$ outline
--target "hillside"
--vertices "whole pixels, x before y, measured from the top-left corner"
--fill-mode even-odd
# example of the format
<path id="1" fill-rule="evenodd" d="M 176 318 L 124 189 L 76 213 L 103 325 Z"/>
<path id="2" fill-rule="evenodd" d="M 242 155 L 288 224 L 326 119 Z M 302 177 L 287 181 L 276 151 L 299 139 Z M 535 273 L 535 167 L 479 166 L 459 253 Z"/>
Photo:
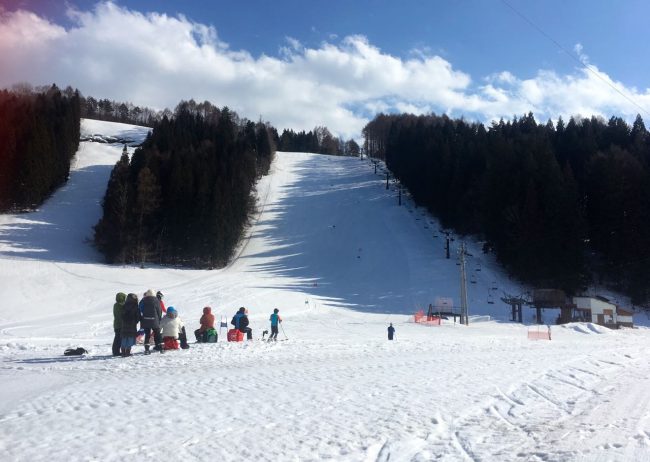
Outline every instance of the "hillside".
<path id="1" fill-rule="evenodd" d="M 460 275 L 454 257 L 460 240 L 452 241 L 452 259 L 445 259 L 444 238 L 436 222 L 408 202 L 398 207 L 395 191 L 385 189 L 385 180 L 360 159 L 296 153 L 278 153 L 270 174 L 258 183 L 259 210 L 233 262 L 222 270 L 206 271 L 156 267 L 107 266 L 89 243 L 110 170 L 123 146 L 82 141 L 69 182 L 35 213 L 0 216 L 0 277 L 3 303 L 0 307 L 0 423 L 0 450 L 11 460 L 113 460 L 135 456 L 142 460 L 159 459 L 171 452 L 186 460 L 470 460 L 644 460 L 650 457 L 650 405 L 648 396 L 650 335 L 647 329 L 612 331 L 587 324 L 553 328 L 553 341 L 528 341 L 527 327 L 506 322 L 509 309 L 498 299 L 502 291 L 519 294 L 524 289 L 501 273 L 491 257 L 481 253 L 479 243 L 468 242 L 469 298 L 471 315 L 489 315 L 497 322 L 472 322 L 468 328 L 449 321 L 436 328 L 410 323 L 412 313 L 442 295 L 458 301 Z M 240 305 L 249 308 L 255 341 L 241 344 L 192 345 L 191 349 L 144 357 L 139 347 L 132 358 L 111 358 L 112 302 L 117 291 L 141 293 L 150 288 L 163 290 L 166 304 L 177 307 L 191 336 L 205 304 L 229 320 Z M 86 120 L 81 124 L 84 134 L 142 139 L 148 129 Z M 290 340 L 271 344 L 258 341 L 275 306 L 285 320 L 279 337 Z M 84 346 L 92 354 L 68 359 L 61 354 L 68 346 Z M 387 342 L 385 330 L 391 321 L 397 329 L 397 341 Z M 151 437 L 141 426 L 151 425 Z"/>

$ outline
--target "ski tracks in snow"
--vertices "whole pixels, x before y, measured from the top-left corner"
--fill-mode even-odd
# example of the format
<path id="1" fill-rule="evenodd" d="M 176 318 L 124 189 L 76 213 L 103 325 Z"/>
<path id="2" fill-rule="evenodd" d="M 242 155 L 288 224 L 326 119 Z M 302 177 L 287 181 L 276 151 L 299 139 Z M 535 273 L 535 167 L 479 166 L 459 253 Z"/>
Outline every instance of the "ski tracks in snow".
<path id="1" fill-rule="evenodd" d="M 504 390 L 496 386 L 496 393 L 462 417 L 453 421 L 447 443 L 443 439 L 437 452 L 447 454 L 437 459 L 444 460 L 556 461 L 579 460 L 637 460 L 636 455 L 646 455 L 649 443 L 649 398 L 645 396 L 650 379 L 635 371 L 644 358 L 637 352 L 636 356 L 617 354 L 618 361 L 604 360 L 596 356 L 576 358 L 561 367 L 548 369 L 535 378 Z"/>
<path id="2" fill-rule="evenodd" d="M 426 435 L 416 432 L 398 439 L 393 431 L 393 437 L 369 449 L 369 460 L 384 461 L 424 461 L 428 460 L 451 461 L 537 461 L 541 462 L 584 461 L 615 461 L 646 460 L 650 444 L 650 399 L 647 395 L 650 379 L 644 372 L 645 356 L 637 351 L 627 351 L 603 358 L 597 353 L 582 355 L 541 370 L 538 375 L 527 377 L 506 387 L 493 385 L 493 392 L 479 400 L 471 396 L 456 397 L 467 401 L 464 411 L 449 410 L 446 418 L 440 412 L 450 405 L 445 400 L 441 406 L 433 406 L 429 409 L 438 409 L 428 423 L 420 419 L 420 424 L 429 431 Z"/>
<path id="3" fill-rule="evenodd" d="M 45 454 L 52 460 L 113 460 L 135 456 L 145 460 L 165 457 L 156 439 L 139 439 L 143 426 L 175 436 L 170 443 L 179 458 L 205 460 L 279 460 L 396 461 L 491 461 L 642 460 L 650 452 L 649 400 L 645 395 L 650 383 L 642 351 L 626 341 L 617 350 L 593 351 L 583 348 L 568 357 L 566 346 L 545 344 L 545 356 L 516 355 L 520 346 L 507 338 L 486 342 L 477 336 L 475 344 L 459 343 L 452 326 L 439 328 L 434 337 L 418 337 L 418 326 L 398 325 L 404 337 L 398 342 L 371 340 L 346 332 L 320 337 L 311 329 L 310 340 L 270 343 L 195 345 L 189 350 L 145 357 L 140 354 L 128 359 L 93 356 L 78 358 L 51 357 L 52 351 L 11 352 L 3 357 L 2 370 L 7 377 L 22 377 L 43 385 L 45 376 L 57 379 L 59 385 L 6 408 L 0 415 L 0 450 L 12 460 L 42 460 Z M 134 438 L 116 446 L 126 433 Z M 535 362 L 543 357 L 549 362 L 536 367 Z M 64 426 L 71 431 L 51 431 Z"/>

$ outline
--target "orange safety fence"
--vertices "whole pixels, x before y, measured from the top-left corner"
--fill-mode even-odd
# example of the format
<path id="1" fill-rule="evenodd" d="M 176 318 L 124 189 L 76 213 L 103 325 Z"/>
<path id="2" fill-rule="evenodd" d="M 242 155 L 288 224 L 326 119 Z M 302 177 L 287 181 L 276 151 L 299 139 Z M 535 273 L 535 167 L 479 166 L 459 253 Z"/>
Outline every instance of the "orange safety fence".
<path id="1" fill-rule="evenodd" d="M 536 327 L 538 328 L 529 328 L 527 336 L 529 340 L 551 340 L 551 330 L 550 326 L 546 326 L 546 328 Z"/>
<path id="2" fill-rule="evenodd" d="M 441 318 L 437 316 L 429 316 L 425 315 L 423 310 L 418 310 L 414 315 L 414 322 L 427 325 L 441 325 Z"/>

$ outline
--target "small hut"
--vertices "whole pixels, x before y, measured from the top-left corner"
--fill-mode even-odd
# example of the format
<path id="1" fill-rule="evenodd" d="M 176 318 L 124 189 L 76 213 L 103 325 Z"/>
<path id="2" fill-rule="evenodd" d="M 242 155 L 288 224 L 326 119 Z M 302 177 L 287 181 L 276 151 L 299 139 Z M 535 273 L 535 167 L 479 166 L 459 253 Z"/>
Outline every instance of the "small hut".
<path id="1" fill-rule="evenodd" d="M 596 296 L 598 297 L 572 297 L 577 315 L 575 319 L 595 323 L 609 328 L 616 329 L 620 327 L 633 327 L 633 312 L 621 308 L 604 297 Z"/>

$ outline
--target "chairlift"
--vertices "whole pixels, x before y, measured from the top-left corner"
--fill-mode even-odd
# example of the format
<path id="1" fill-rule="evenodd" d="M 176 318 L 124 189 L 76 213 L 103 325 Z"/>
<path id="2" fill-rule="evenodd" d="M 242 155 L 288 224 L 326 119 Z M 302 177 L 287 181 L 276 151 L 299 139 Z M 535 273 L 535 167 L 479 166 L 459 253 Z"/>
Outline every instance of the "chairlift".
<path id="1" fill-rule="evenodd" d="M 496 281 L 493 281 L 492 284 L 492 290 L 497 290 L 498 288 Z"/>
<path id="2" fill-rule="evenodd" d="M 477 283 L 476 277 L 474 273 L 472 273 L 470 277 L 470 283 L 475 284 Z"/>
<path id="3" fill-rule="evenodd" d="M 493 296 L 492 295 L 490 291 L 488 291 L 487 302 L 489 304 L 494 304 Z"/>

